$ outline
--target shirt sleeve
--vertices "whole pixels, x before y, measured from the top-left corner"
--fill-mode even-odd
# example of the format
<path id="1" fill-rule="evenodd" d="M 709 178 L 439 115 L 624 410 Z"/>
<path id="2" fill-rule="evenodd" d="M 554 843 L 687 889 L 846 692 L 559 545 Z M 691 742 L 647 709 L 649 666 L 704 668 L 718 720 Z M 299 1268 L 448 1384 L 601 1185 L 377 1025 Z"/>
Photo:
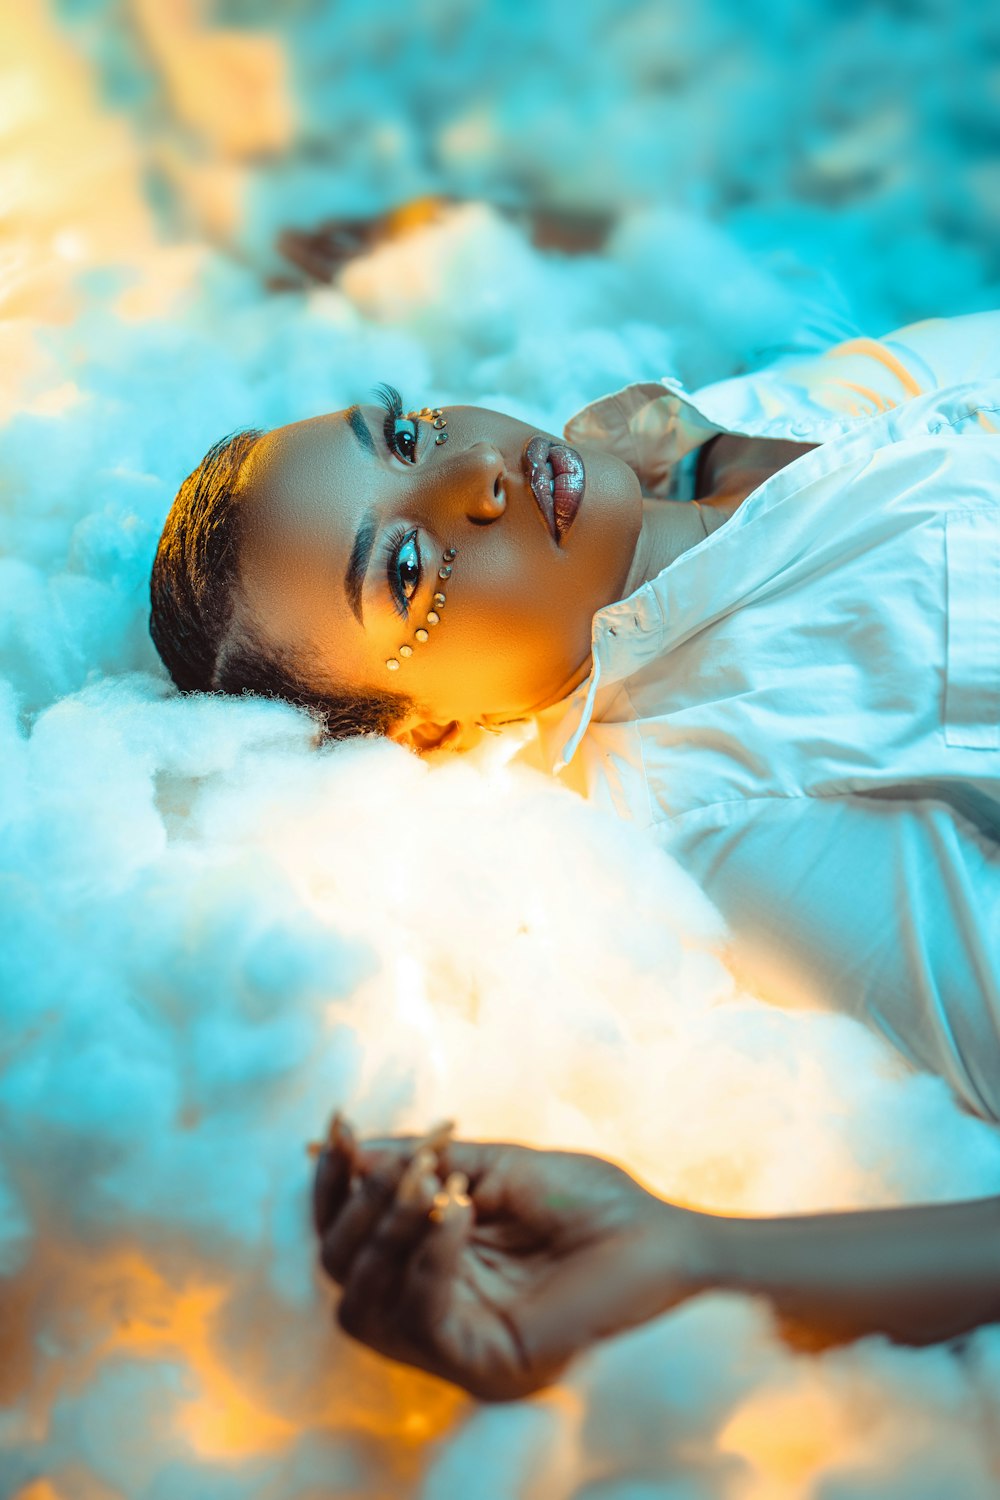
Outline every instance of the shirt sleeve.
<path id="1" fill-rule="evenodd" d="M 915 1065 L 943 1076 L 969 1108 L 989 1119 L 1000 1119 L 1000 845 L 996 841 L 1000 809 L 991 799 L 951 805 L 946 787 L 937 798 L 849 794 L 831 798 L 771 797 L 716 804 L 657 825 L 664 846 L 702 885 L 730 926 L 735 974 L 764 998 L 788 1005 L 817 1004 L 847 1013 L 875 1027 Z"/>

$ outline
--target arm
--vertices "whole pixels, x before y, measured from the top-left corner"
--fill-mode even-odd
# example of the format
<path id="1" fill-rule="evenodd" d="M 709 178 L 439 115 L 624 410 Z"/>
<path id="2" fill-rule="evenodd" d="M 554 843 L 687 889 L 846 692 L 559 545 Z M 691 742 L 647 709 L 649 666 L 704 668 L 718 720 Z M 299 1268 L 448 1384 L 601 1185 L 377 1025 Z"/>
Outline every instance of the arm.
<path id="1" fill-rule="evenodd" d="M 852 1212 L 755 1219 L 699 1215 L 705 1288 L 725 1288 L 768 1297 L 790 1342 L 815 1348 L 878 1332 L 905 1343 L 924 1344 L 962 1334 L 982 1323 L 1000 1319 L 1000 1197 L 961 1202 Z M 660 1244 L 667 1245 L 666 1226 Z"/>
<path id="2" fill-rule="evenodd" d="M 360 1148 L 343 1129 L 320 1156 L 314 1196 L 314 1214 L 324 1268 L 344 1288 L 337 1316 L 343 1330 L 381 1353 L 443 1377 L 484 1400 L 518 1399 L 559 1378 L 571 1359 L 598 1341 L 654 1318 L 699 1292 L 727 1289 L 770 1298 L 788 1341 L 810 1348 L 876 1331 L 913 1344 L 951 1337 L 1000 1315 L 1000 1198 L 945 1205 L 767 1219 L 729 1219 L 683 1208 L 652 1195 L 620 1167 L 597 1157 L 495 1143 L 445 1142 L 435 1154 L 404 1138 Z"/>

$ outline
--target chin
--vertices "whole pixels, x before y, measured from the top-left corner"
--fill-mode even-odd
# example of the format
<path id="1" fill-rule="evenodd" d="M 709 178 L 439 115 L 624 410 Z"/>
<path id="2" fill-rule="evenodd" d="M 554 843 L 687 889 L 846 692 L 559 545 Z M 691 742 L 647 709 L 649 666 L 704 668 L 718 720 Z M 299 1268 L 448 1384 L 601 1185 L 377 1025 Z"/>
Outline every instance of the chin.
<path id="1" fill-rule="evenodd" d="M 643 518 L 643 497 L 638 477 L 628 464 L 600 448 L 580 445 L 578 450 L 583 458 L 587 480 L 579 511 L 564 539 L 566 550 L 571 551 L 575 540 L 581 546 L 598 542 L 603 559 L 618 563 L 618 572 L 608 582 L 612 587 L 623 582 L 628 573 L 641 530 Z M 616 592 L 603 602 L 620 596 Z"/>

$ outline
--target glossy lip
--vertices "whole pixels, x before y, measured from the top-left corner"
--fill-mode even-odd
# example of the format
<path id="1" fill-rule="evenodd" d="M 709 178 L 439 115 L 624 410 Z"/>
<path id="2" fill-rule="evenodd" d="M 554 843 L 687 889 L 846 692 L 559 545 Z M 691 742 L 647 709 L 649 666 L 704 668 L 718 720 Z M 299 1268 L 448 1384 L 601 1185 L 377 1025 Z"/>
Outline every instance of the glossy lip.
<path id="1" fill-rule="evenodd" d="M 533 497 L 555 541 L 558 545 L 575 518 L 585 489 L 585 472 L 582 458 L 574 448 L 539 435 L 530 440 L 525 450 L 524 460 Z"/>

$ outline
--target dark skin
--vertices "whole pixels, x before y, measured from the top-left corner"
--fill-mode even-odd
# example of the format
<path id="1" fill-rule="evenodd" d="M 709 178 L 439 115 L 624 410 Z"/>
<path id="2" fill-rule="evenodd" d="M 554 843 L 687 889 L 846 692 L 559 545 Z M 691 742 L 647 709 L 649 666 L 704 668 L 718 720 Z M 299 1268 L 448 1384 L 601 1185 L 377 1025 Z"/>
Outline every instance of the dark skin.
<path id="1" fill-rule="evenodd" d="M 554 540 L 530 492 L 525 454 L 536 429 L 501 413 L 464 405 L 443 408 L 448 442 L 439 445 L 432 424 L 408 413 L 386 427 L 386 409 L 370 403 L 275 429 L 257 442 L 242 477 L 247 512 L 232 633 L 249 634 L 296 660 L 299 674 L 314 691 L 390 689 L 410 694 L 417 705 L 390 733 L 416 750 L 468 750 L 480 742 L 479 722 L 498 724 L 528 716 L 567 696 L 591 671 L 591 623 L 596 610 L 629 594 L 728 519 L 751 490 L 807 447 L 773 440 L 719 438 L 709 453 L 703 496 L 697 505 L 646 500 L 630 465 L 595 445 L 579 445 L 586 486 L 576 518 L 560 542 Z M 374 524 L 374 543 L 357 617 L 342 583 L 356 536 L 367 518 Z M 427 640 L 392 674 L 385 663 L 425 620 L 436 588 L 448 598 Z M 452 574 L 442 586 L 436 572 L 446 548 L 456 548 Z"/>
<path id="2" fill-rule="evenodd" d="M 388 423 L 385 408 L 369 403 L 272 430 L 256 444 L 243 476 L 247 512 L 233 632 L 244 629 L 298 660 L 300 672 L 317 691 L 389 689 L 413 695 L 419 706 L 392 735 L 417 749 L 467 749 L 481 740 L 475 722 L 523 717 L 565 697 L 589 672 L 593 612 L 629 591 L 632 564 L 644 519 L 639 482 L 628 465 L 597 448 L 580 447 L 587 482 L 578 514 L 562 541 L 555 540 L 531 493 L 525 452 L 537 429 L 501 413 L 462 405 L 443 408 L 447 443 L 439 444 L 432 422 L 411 414 Z M 357 614 L 343 585 L 356 537 L 367 522 L 373 526 L 373 544 Z M 447 598 L 428 640 L 392 675 L 385 665 L 425 622 L 437 589 Z M 443 583 L 437 575 L 444 551 L 455 548 L 452 574 Z M 683 529 L 694 541 L 695 516 L 682 516 Z"/>
<path id="3" fill-rule="evenodd" d="M 678 1302 L 694 1285 L 694 1217 L 655 1199 L 614 1163 L 578 1153 L 533 1151 L 517 1145 L 449 1141 L 441 1151 L 415 1155 L 416 1139 L 371 1142 L 361 1147 L 345 1127 L 340 1141 L 321 1154 L 315 1182 L 314 1215 L 324 1269 L 344 1288 L 337 1315 L 342 1329 L 386 1356 L 444 1377 L 485 1401 L 520 1398 L 556 1379 L 573 1357 L 595 1340 L 642 1321 L 667 1304 L 662 1277 L 651 1278 L 641 1266 L 655 1229 L 659 1244 L 666 1214 L 675 1214 Z M 432 1216 L 435 1193 L 456 1172 L 465 1179 L 466 1194 L 451 1194 L 437 1218 Z"/>
<path id="4" fill-rule="evenodd" d="M 813 1350 L 875 1332 L 915 1345 L 951 1338 L 1000 1317 L 1000 1198 L 858 1212 L 741 1220 L 706 1214 L 662 1201 L 611 1162 L 587 1154 L 535 1150 L 511 1144 L 448 1141 L 439 1151 L 417 1151 L 413 1137 L 359 1143 L 343 1128 L 320 1154 L 314 1188 L 314 1217 L 324 1268 L 343 1289 L 337 1320 L 347 1333 L 385 1356 L 442 1377 L 484 1401 L 519 1400 L 559 1378 L 573 1358 L 598 1340 L 631 1328 L 706 1290 L 726 1288 L 765 1296 L 771 1302 L 779 1332 L 796 1349 Z"/>
<path id="5" fill-rule="evenodd" d="M 740 1290 L 769 1300 L 779 1333 L 796 1349 L 815 1350 L 875 1332 L 915 1345 L 953 1338 L 1000 1317 L 1000 1197 L 881 1210 L 751 1219 L 706 1214 L 660 1200 L 614 1163 L 583 1153 L 538 1151 L 512 1144 L 447 1141 L 429 1154 L 411 1137 L 357 1144 L 349 1130 L 337 1128 L 319 1159 L 314 1194 L 314 1219 L 326 1271 L 343 1289 L 337 1318 L 346 1332 L 384 1355 L 440 1376 L 485 1402 L 522 1398 L 559 1378 L 575 1355 L 708 1289 Z M 721 526 L 755 488 L 809 447 L 724 434 L 705 456 L 699 526 L 702 537 Z M 630 577 L 632 586 L 698 538 L 677 539 L 669 506 L 643 501 L 643 523 Z"/>

